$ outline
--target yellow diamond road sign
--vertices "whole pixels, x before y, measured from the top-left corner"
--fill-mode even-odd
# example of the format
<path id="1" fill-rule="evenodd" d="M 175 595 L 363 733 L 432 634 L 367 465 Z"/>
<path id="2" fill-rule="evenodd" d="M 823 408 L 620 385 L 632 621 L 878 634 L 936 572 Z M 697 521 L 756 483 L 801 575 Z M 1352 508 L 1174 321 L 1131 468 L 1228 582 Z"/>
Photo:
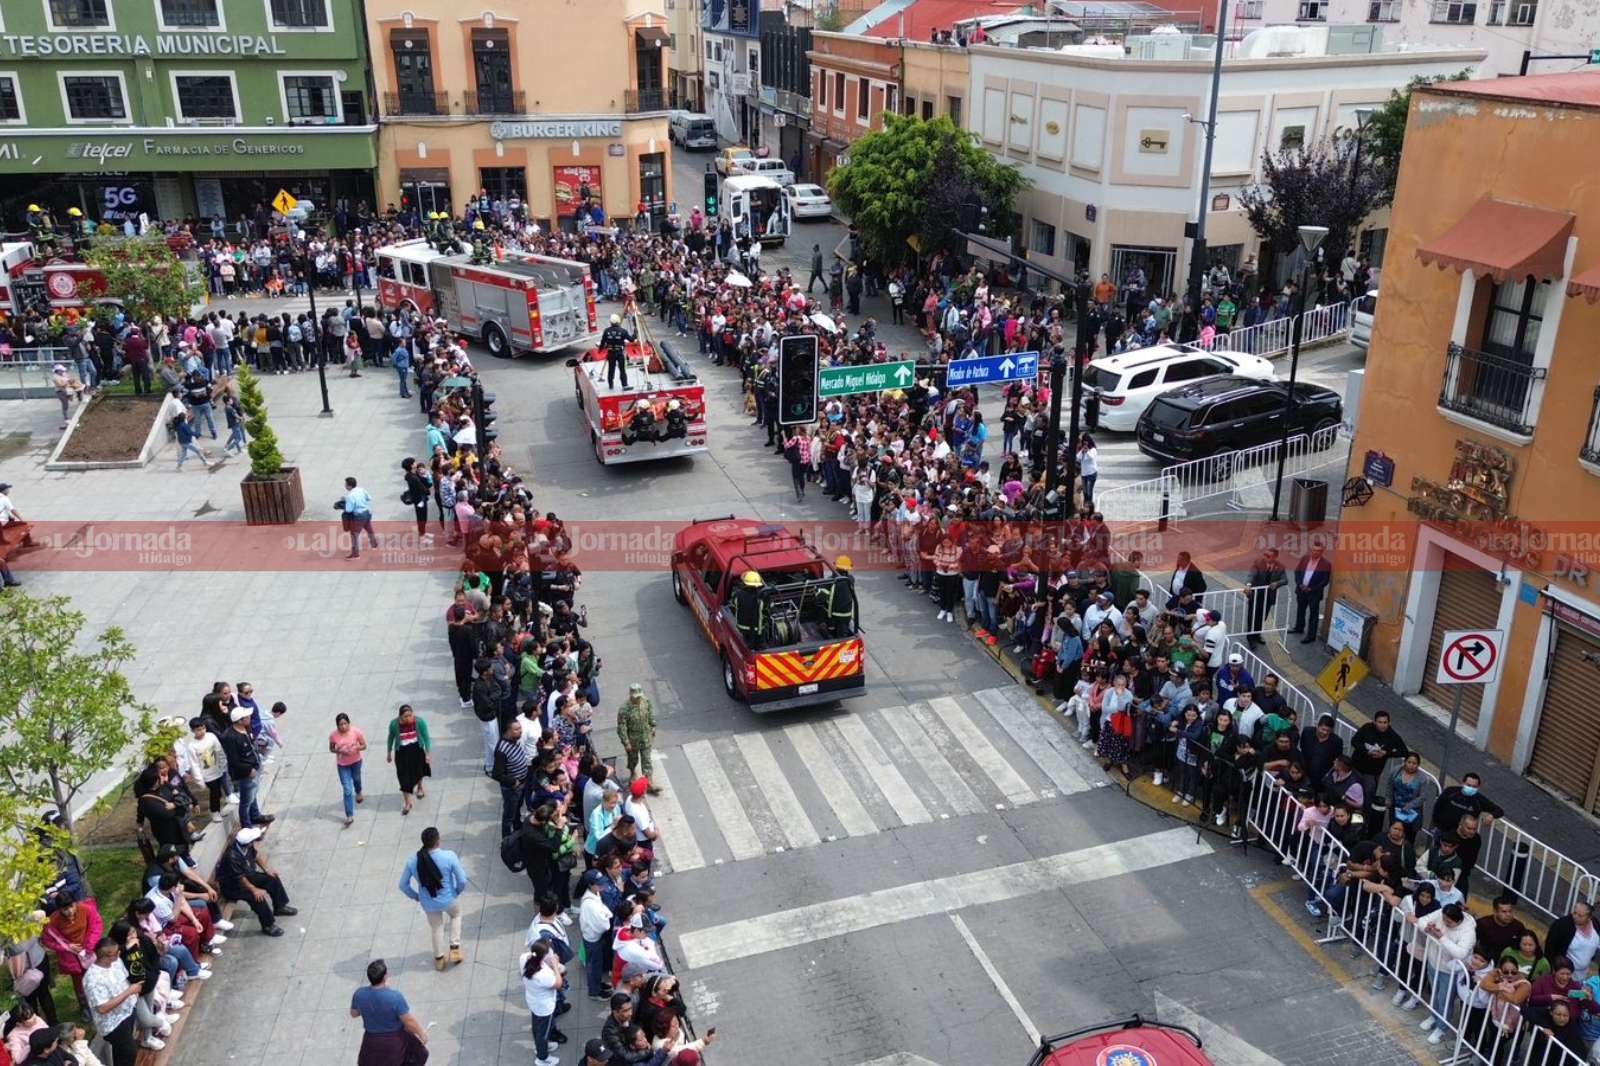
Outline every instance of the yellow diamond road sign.
<path id="1" fill-rule="evenodd" d="M 1369 667 L 1347 646 L 1322 670 L 1317 679 L 1318 685 L 1331 701 L 1336 704 L 1342 702 L 1356 685 L 1368 675 Z"/>
<path id="2" fill-rule="evenodd" d="M 297 199 L 281 188 L 272 202 L 276 211 L 286 217 L 299 205 Z"/>

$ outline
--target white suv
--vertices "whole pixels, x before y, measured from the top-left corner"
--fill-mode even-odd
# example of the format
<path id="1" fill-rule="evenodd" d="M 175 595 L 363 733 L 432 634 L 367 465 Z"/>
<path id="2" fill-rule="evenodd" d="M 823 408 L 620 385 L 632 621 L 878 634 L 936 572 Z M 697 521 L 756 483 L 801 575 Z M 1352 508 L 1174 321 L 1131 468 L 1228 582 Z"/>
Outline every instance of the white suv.
<path id="1" fill-rule="evenodd" d="M 1263 380 L 1276 379 L 1272 361 L 1257 356 L 1227 351 L 1209 351 L 1192 345 L 1172 343 L 1150 346 L 1092 360 L 1085 369 L 1084 390 L 1086 405 L 1091 397 L 1098 400 L 1098 429 L 1134 433 L 1140 416 L 1155 397 L 1178 385 L 1221 375 L 1236 375 Z"/>

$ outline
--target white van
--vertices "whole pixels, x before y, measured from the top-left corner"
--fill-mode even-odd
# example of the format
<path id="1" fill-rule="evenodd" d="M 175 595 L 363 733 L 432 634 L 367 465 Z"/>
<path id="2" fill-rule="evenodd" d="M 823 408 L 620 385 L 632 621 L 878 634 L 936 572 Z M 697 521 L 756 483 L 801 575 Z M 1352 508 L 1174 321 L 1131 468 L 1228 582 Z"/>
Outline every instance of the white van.
<path id="1" fill-rule="evenodd" d="M 687 149 L 714 149 L 718 146 L 714 121 L 710 116 L 700 113 L 674 112 L 669 120 L 669 140 Z"/>
<path id="2" fill-rule="evenodd" d="M 790 232 L 792 223 L 791 206 L 780 185 L 769 177 L 737 173 L 724 180 L 722 187 L 722 207 L 731 221 L 736 234 L 752 236 L 764 244 L 783 244 Z"/>
<path id="3" fill-rule="evenodd" d="M 1352 316 L 1352 326 L 1349 340 L 1353 346 L 1363 351 L 1368 350 L 1374 322 L 1378 293 L 1374 288 L 1357 300 Z"/>

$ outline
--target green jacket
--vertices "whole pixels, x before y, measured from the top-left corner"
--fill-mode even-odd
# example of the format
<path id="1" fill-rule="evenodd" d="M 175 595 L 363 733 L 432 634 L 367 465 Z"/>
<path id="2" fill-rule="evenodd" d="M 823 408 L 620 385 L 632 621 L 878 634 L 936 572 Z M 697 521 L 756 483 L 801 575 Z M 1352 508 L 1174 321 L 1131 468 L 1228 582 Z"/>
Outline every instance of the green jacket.
<path id="1" fill-rule="evenodd" d="M 653 743 L 655 728 L 652 705 L 648 698 L 642 697 L 636 705 L 632 700 L 626 701 L 618 711 L 618 736 L 624 747 L 640 748 Z"/>
<path id="2" fill-rule="evenodd" d="M 419 739 L 419 745 L 425 753 L 431 751 L 431 744 L 427 725 L 425 719 L 418 715 L 415 720 Z M 390 721 L 388 730 L 386 752 L 391 754 L 395 751 L 398 744 L 399 732 L 399 723 L 398 717 Z"/>
<path id="3" fill-rule="evenodd" d="M 520 656 L 519 690 L 521 694 L 528 695 L 537 691 L 544 672 L 536 656 L 524 654 Z"/>

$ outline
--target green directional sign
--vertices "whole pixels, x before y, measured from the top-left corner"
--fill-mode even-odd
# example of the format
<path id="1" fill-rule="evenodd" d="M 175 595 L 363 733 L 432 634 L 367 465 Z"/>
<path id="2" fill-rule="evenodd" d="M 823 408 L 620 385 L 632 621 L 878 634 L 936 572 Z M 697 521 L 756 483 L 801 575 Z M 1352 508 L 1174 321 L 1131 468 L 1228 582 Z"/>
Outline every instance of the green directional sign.
<path id="1" fill-rule="evenodd" d="M 910 360 L 878 364 L 821 368 L 819 379 L 818 397 L 825 399 L 855 394 L 879 392 L 910 387 L 915 379 L 915 362 Z"/>

